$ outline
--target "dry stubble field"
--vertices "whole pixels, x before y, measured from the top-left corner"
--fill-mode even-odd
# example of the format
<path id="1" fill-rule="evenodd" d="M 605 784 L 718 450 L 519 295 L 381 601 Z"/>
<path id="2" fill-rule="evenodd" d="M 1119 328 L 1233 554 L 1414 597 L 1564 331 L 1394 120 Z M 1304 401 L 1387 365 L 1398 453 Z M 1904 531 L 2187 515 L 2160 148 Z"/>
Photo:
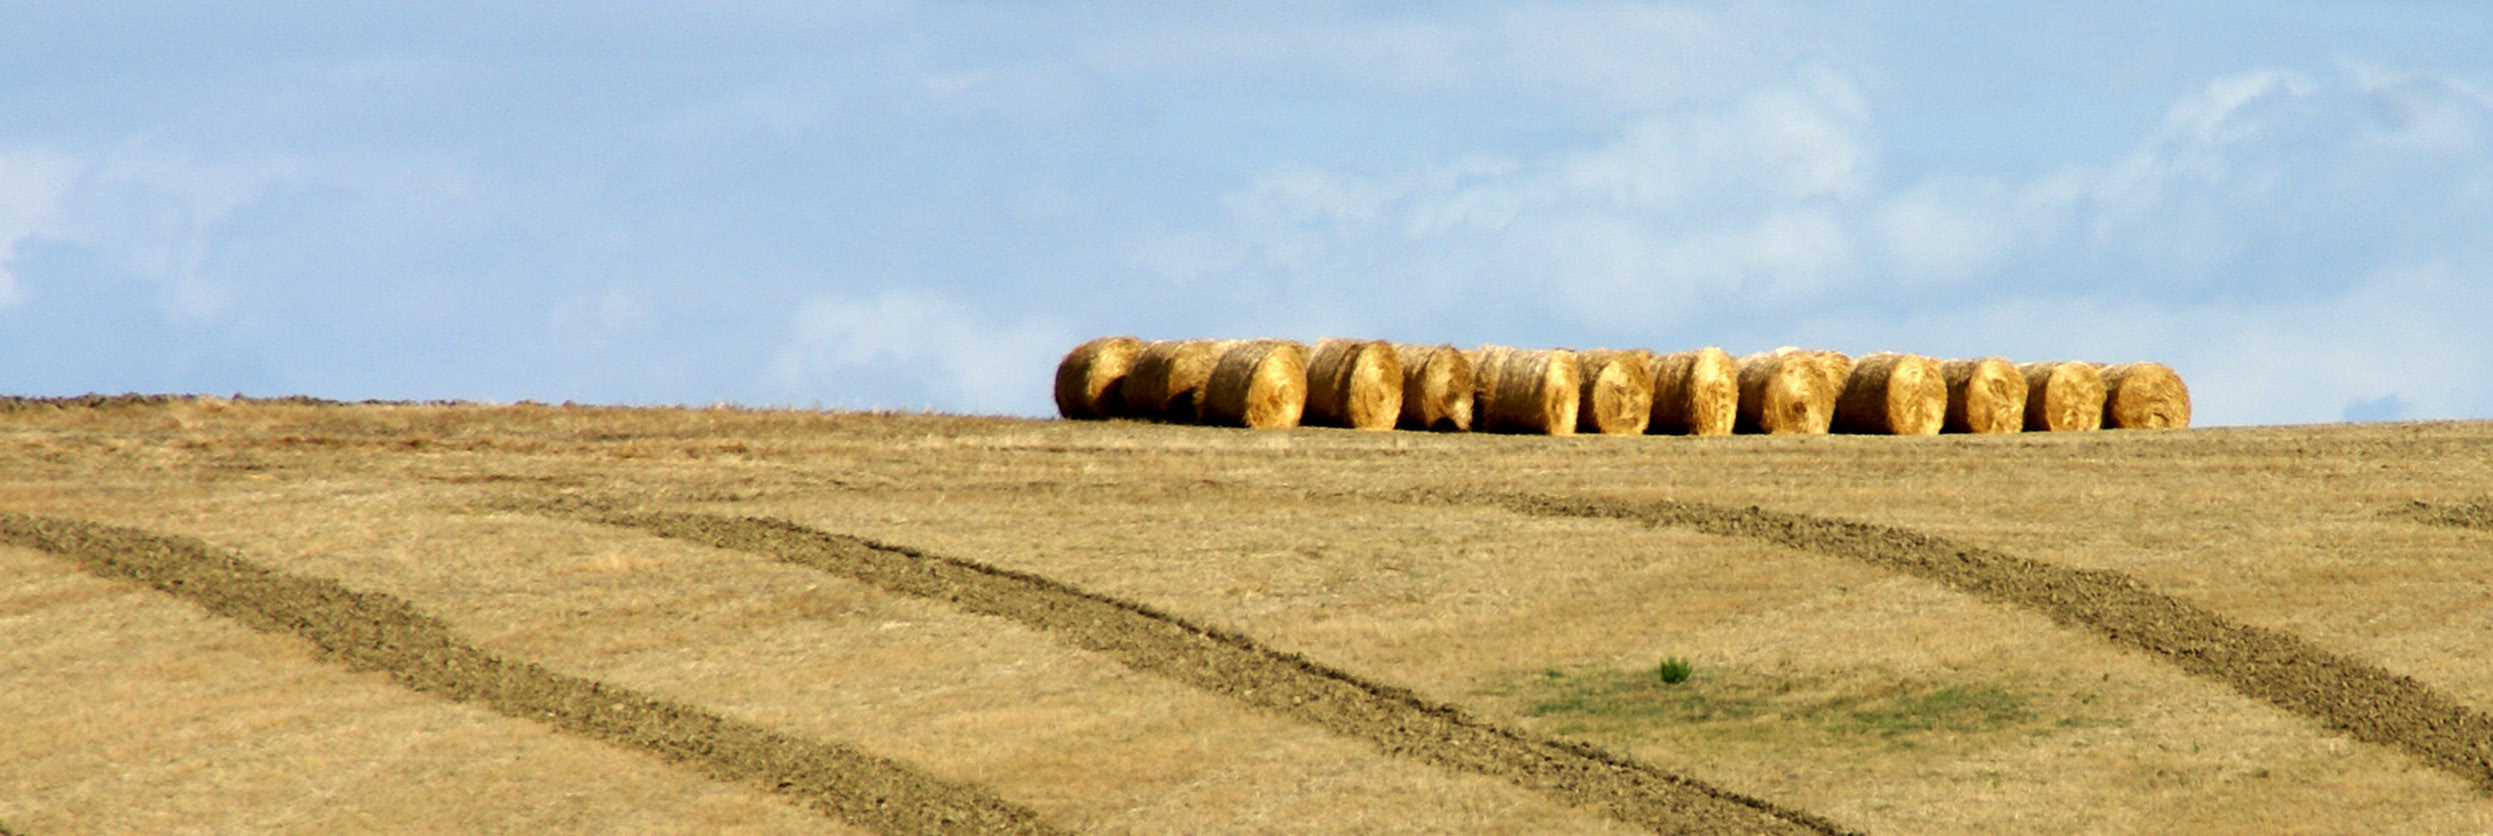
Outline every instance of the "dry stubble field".
<path id="1" fill-rule="evenodd" d="M 0 832 L 27 836 L 123 832 L 1552 833 L 2493 833 L 2493 422 L 1968 437 L 1549 438 L 1305 430 L 1249 432 L 1140 424 L 746 410 L 172 402 L 0 405 Z M 1653 671 L 1666 656 L 1691 660 L 1693 679 L 1665 685 Z"/>

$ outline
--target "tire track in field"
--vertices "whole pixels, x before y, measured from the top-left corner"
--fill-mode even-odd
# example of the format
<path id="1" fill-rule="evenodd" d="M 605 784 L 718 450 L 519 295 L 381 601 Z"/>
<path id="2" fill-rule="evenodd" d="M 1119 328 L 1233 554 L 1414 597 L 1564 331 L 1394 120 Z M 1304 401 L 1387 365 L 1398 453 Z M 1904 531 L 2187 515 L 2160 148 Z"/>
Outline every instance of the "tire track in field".
<path id="1" fill-rule="evenodd" d="M 780 560 L 860 580 L 891 592 L 947 602 L 964 611 L 1010 619 L 1077 647 L 1110 656 L 1123 664 L 1368 742 L 1391 754 L 1495 778 L 1572 804 L 1600 809 L 1617 820 L 1669 834 L 1838 834 L 1850 832 L 1817 816 L 1733 793 L 1589 746 L 1531 735 L 1473 718 L 1453 706 L 1430 702 L 1410 691 L 1368 681 L 1301 656 L 1264 647 L 1246 636 L 1195 624 L 1147 606 L 1087 591 L 1049 578 L 823 531 L 776 519 L 689 513 L 615 513 L 556 505 L 538 511 L 580 517 L 725 549 L 768 555 Z"/>
<path id="2" fill-rule="evenodd" d="M 648 752 L 728 780 L 751 782 L 825 813 L 892 836 L 1059 834 L 1026 808 L 838 743 L 811 740 L 593 680 L 557 673 L 531 662 L 507 660 L 458 640 L 446 624 L 393 596 L 353 590 L 335 581 L 280 572 L 193 539 L 107 525 L 18 514 L 0 514 L 0 542 L 53 553 L 98 576 L 143 583 L 259 629 L 295 634 L 351 667 L 384 671 L 414 690 L 484 707 L 579 735 Z"/>
<path id="3" fill-rule="evenodd" d="M 1617 519 L 1757 540 L 1851 559 L 1930 580 L 1985 599 L 2035 610 L 2061 624 L 2094 632 L 2114 642 L 2152 653 L 2188 671 L 2370 743 L 2394 746 L 2431 765 L 2493 791 L 2493 717 L 2415 679 L 2327 651 L 2293 634 L 2239 623 L 2153 590 L 2125 573 L 2058 566 L 1899 528 L 1750 508 L 1742 510 L 1666 500 L 1636 501 L 1539 495 L 1444 494 L 1438 500 L 1495 506 L 1530 515 Z"/>

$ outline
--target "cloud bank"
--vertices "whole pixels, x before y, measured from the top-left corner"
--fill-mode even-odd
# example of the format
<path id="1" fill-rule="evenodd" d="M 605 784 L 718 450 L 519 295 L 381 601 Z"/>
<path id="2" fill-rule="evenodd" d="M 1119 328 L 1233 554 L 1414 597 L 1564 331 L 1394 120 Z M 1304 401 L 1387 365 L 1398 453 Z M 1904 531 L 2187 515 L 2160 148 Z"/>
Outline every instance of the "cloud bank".
<path id="1" fill-rule="evenodd" d="M 2185 372 L 2209 424 L 2493 416 L 2492 335 L 2493 71 L 2464 15 L 2393 3 L 2333 17 L 2273 6 L 2063 9 L 2064 21 L 1972 16 L 1934 6 L 1592 4 L 1200 11 L 1136 5 L 1091 14 L 1037 7 L 885 4 L 834 8 L 433 10 L 261 7 L 174 30 L 116 22 L 114 9 L 0 12 L 0 108 L 0 246 L 0 389 L 38 394 L 127 389 L 675 403 L 740 402 L 1045 414 L 1055 355 L 1086 336 L 1366 335 L 1436 342 L 1759 350 L 1783 344 L 2029 359 L 2166 360 Z"/>

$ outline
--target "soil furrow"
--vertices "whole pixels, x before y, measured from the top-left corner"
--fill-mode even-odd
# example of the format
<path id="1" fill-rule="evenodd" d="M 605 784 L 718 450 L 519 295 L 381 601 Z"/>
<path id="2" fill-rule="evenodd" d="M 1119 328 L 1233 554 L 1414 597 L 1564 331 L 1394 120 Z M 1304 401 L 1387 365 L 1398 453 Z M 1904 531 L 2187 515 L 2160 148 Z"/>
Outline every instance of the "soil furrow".
<path id="1" fill-rule="evenodd" d="M 1730 792 L 1587 746 L 1534 736 L 1483 721 L 1403 689 L 1374 683 L 1294 654 L 1269 649 L 1244 636 L 1201 626 L 1142 605 L 1096 594 L 1047 578 L 814 529 L 775 519 L 684 513 L 590 513 L 592 519 L 722 548 L 769 555 L 784 561 L 854 578 L 897 593 L 945 601 L 966 611 L 1009 619 L 1128 665 L 1377 745 L 1388 753 L 1500 779 L 1664 834 L 1848 833 L 1822 818 Z"/>
<path id="2" fill-rule="evenodd" d="M 1734 509 L 1665 500 L 1637 501 L 1534 495 L 1447 495 L 1440 499 L 1489 504 L 1533 515 L 1619 519 L 1753 539 L 1848 558 L 1932 580 L 1986 599 L 2033 609 L 2062 624 L 2093 631 L 2117 643 L 2154 653 L 2191 672 L 2368 742 L 2401 748 L 2422 761 L 2493 791 L 2493 718 L 2415 679 L 2327 651 L 2291 634 L 2239 623 L 2152 590 L 2124 573 L 2057 566 L 1898 528 L 1750 508 Z"/>
<path id="3" fill-rule="evenodd" d="M 729 780 L 751 781 L 830 815 L 888 834 L 1057 834 L 1026 808 L 837 743 L 809 740 L 586 678 L 556 673 L 530 662 L 503 659 L 457 639 L 447 625 L 404 601 L 384 594 L 356 591 L 330 580 L 284 573 L 189 538 L 158 535 L 135 529 L 17 514 L 0 514 L 0 542 L 37 549 L 69 559 L 91 574 L 143 583 L 257 628 L 296 634 L 349 666 L 386 672 L 411 689 L 490 708 L 505 715 L 535 720 L 559 729 L 652 753 Z"/>

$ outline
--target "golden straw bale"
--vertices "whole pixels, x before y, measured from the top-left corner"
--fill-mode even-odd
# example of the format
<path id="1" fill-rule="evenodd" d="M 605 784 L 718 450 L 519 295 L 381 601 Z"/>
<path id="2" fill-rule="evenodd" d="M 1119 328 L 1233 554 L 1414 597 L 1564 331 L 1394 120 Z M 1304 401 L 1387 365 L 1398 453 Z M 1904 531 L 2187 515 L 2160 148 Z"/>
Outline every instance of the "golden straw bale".
<path id="1" fill-rule="evenodd" d="M 1435 431 L 1467 431 L 1472 428 L 1475 402 L 1473 365 L 1467 354 L 1449 345 L 1396 344 L 1394 348 L 1404 376 L 1399 426 L 1404 429 Z"/>
<path id="2" fill-rule="evenodd" d="M 1845 433 L 1895 435 L 1935 435 L 1942 429 L 1948 400 L 1948 387 L 1937 362 L 1919 355 L 1882 352 L 1867 356 L 1853 363 L 1838 401 L 1832 430 Z"/>
<path id="3" fill-rule="evenodd" d="M 2000 357 L 1951 361 L 1942 362 L 1941 372 L 1947 383 L 1948 402 L 1943 431 L 1953 433 L 2015 433 L 2023 429 L 2027 400 L 2027 383 L 2014 364 Z"/>
<path id="4" fill-rule="evenodd" d="M 1095 338 L 1074 348 L 1062 359 L 1056 373 L 1054 394 L 1061 416 L 1070 419 L 1095 420 L 1116 417 L 1122 410 L 1121 387 L 1142 348 L 1141 341 L 1128 335 Z"/>
<path id="5" fill-rule="evenodd" d="M 1565 349 L 1527 350 L 1501 346 L 1483 346 L 1469 354 L 1474 373 L 1475 428 L 1487 432 L 1569 435 L 1575 432 L 1579 399 L 1575 354 Z"/>
<path id="6" fill-rule="evenodd" d="M 2027 384 L 2024 429 L 2028 431 L 2089 431 L 2101 427 L 2106 392 L 2100 374 L 2092 364 L 2080 362 L 2021 363 L 2018 367 Z"/>
<path id="7" fill-rule="evenodd" d="M 1196 419 L 1199 394 L 1222 353 L 1237 342 L 1233 340 L 1183 340 L 1179 341 L 1157 341 L 1144 344 L 1120 390 L 1120 399 L 1126 416 L 1176 423 L 1191 423 Z"/>
<path id="8" fill-rule="evenodd" d="M 1202 423 L 1263 429 L 1298 427 L 1308 398 L 1307 349 L 1303 344 L 1284 340 L 1242 341 L 1225 350 L 1200 395 L 1200 419 Z"/>
<path id="9" fill-rule="evenodd" d="M 1664 355 L 1654 359 L 1654 398 L 1647 431 L 1660 434 L 1725 435 L 1732 433 L 1738 414 L 1739 390 L 1737 364 L 1723 349 L 1712 347 Z"/>
<path id="10" fill-rule="evenodd" d="M 1577 352 L 1579 393 L 1578 428 L 1580 432 L 1616 435 L 1642 435 L 1650 424 L 1654 391 L 1653 363 L 1656 358 L 1650 350 L 1600 350 Z"/>
<path id="11" fill-rule="evenodd" d="M 1788 347 L 1743 357 L 1737 365 L 1739 386 L 1737 432 L 1776 434 L 1826 434 L 1830 429 L 1838 399 L 1852 364 L 1849 358 L 1839 353 L 1803 350 Z"/>
<path id="12" fill-rule="evenodd" d="M 1400 417 L 1404 395 L 1404 377 L 1399 357 L 1392 344 L 1382 341 L 1325 338 L 1314 345 L 1307 367 L 1308 386 L 1304 423 L 1367 430 L 1391 430 Z"/>
<path id="13" fill-rule="evenodd" d="M 2185 428 L 2190 425 L 2191 405 L 2188 389 L 2176 371 L 2160 363 L 2143 362 L 2110 366 L 2098 370 L 2106 393 L 2101 426 L 2111 429 L 2140 429 Z"/>

